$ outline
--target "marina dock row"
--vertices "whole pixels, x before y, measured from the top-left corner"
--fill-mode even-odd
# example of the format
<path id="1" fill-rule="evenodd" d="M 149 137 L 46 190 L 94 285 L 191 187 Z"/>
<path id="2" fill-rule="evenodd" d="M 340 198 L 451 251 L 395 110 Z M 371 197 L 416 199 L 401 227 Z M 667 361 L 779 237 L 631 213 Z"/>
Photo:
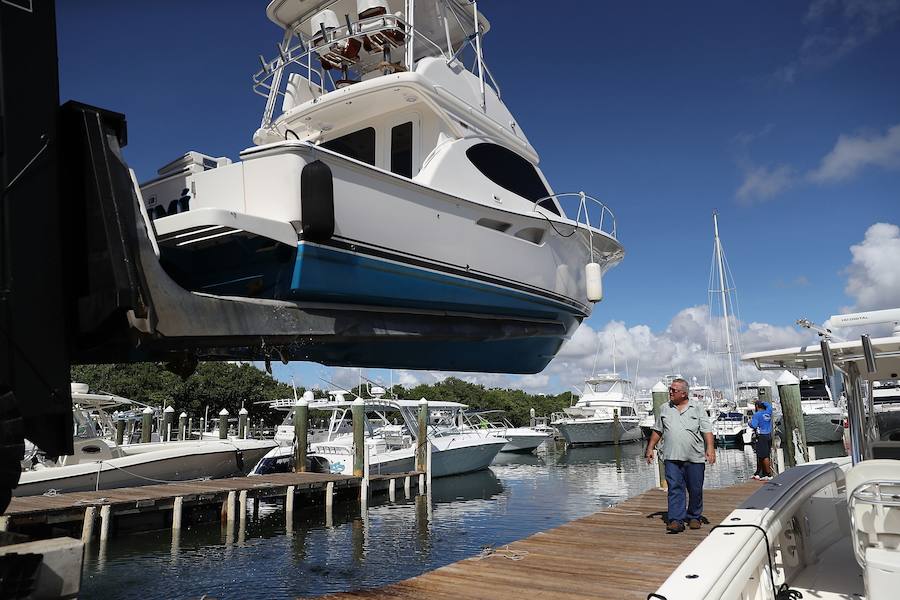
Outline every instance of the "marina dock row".
<path id="1" fill-rule="evenodd" d="M 244 522 L 250 505 L 257 512 L 260 500 L 283 502 L 287 519 L 292 519 L 295 508 L 303 506 L 322 506 L 327 520 L 336 498 L 365 504 L 365 497 L 386 492 L 392 501 L 401 492 L 409 499 L 414 488 L 419 493 L 424 493 L 426 474 L 418 472 L 373 475 L 368 478 L 316 473 L 284 473 L 259 476 L 160 484 L 137 487 L 14 498 L 6 512 L 0 519 L 0 531 L 36 533 L 53 528 L 64 528 L 76 534 L 80 525 L 82 541 L 87 542 L 98 533 L 102 541 L 114 535 L 118 524 L 123 523 L 128 531 L 159 529 L 170 527 L 176 530 L 193 522 L 221 519 L 225 523 Z M 95 524 L 99 517 L 99 532 L 95 532 Z"/>
<path id="2" fill-rule="evenodd" d="M 319 600 L 358 600 L 426 598 L 433 600 L 519 600 L 523 598 L 565 600 L 644 600 L 662 584 L 674 570 L 705 537 L 710 528 L 719 523 L 744 500 L 762 485 L 757 482 L 748 482 L 721 489 L 704 490 L 704 516 L 710 521 L 699 530 L 689 530 L 677 535 L 667 535 L 665 529 L 666 491 L 657 488 L 585 517 L 500 547 L 485 550 L 481 555 L 450 564 L 419 576 L 374 590 L 357 591 L 323 596 Z"/>

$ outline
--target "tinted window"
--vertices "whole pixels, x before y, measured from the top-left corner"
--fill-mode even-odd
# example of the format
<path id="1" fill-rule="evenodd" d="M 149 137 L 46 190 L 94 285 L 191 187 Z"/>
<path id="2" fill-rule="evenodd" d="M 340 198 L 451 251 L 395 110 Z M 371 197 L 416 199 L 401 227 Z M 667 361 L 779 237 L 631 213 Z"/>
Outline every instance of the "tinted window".
<path id="1" fill-rule="evenodd" d="M 412 177 L 412 146 L 413 126 L 412 122 L 407 122 L 392 128 L 391 133 L 390 162 L 390 168 L 391 172 L 410 178 Z"/>
<path id="2" fill-rule="evenodd" d="M 481 143 L 473 146 L 466 151 L 467 157 L 482 174 L 498 185 L 508 190 L 534 202 L 550 195 L 533 165 L 525 159 L 509 149 L 495 144 Z M 559 214 L 551 200 L 540 205 L 553 213 Z"/>
<path id="3" fill-rule="evenodd" d="M 373 165 L 375 164 L 375 130 L 372 128 L 366 128 L 322 143 L 321 146 L 325 148 L 354 159 Z"/>

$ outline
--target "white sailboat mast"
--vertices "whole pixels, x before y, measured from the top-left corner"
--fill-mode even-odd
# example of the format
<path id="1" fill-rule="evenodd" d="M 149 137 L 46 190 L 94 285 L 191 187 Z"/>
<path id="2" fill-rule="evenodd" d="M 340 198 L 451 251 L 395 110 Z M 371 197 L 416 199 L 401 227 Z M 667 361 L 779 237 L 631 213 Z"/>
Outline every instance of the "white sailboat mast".
<path id="1" fill-rule="evenodd" d="M 732 392 L 732 401 L 737 402 L 735 380 L 734 363 L 732 358 L 733 350 L 730 332 L 730 328 L 726 286 L 725 283 L 725 269 L 723 253 L 718 228 L 717 211 L 713 211 L 715 250 L 717 267 L 719 274 L 719 281 L 724 323 L 723 324 L 726 346 L 726 352 L 728 367 L 730 388 Z"/>

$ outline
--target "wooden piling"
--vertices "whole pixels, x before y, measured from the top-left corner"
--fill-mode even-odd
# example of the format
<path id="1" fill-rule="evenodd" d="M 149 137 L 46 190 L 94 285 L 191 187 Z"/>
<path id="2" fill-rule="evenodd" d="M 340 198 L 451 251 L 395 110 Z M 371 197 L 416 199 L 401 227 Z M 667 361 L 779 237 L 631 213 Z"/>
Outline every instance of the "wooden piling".
<path id="1" fill-rule="evenodd" d="M 620 429 L 619 409 L 613 409 L 613 444 L 620 445 L 620 434 L 619 427 Z"/>
<path id="2" fill-rule="evenodd" d="M 227 439 L 228 435 L 228 419 L 229 413 L 227 409 L 223 408 L 220 412 L 218 421 L 219 425 L 219 439 L 223 440 Z"/>
<path id="3" fill-rule="evenodd" d="M 226 515 L 226 522 L 233 522 L 235 519 L 235 504 L 236 494 L 234 490 L 230 490 L 227 495 L 225 511 Z"/>
<path id="4" fill-rule="evenodd" d="M 411 480 L 409 474 L 404 479 L 404 487 L 405 499 L 409 499 L 411 495 Z"/>
<path id="5" fill-rule="evenodd" d="M 417 420 L 417 427 L 416 470 L 422 472 L 426 471 L 426 464 L 427 460 L 426 453 L 427 444 L 430 444 L 427 434 L 427 428 L 429 417 L 428 405 L 427 400 L 423 397 L 419 402 Z"/>
<path id="6" fill-rule="evenodd" d="M 396 480 L 392 478 L 389 482 L 389 499 L 392 503 L 396 501 Z"/>
<path id="7" fill-rule="evenodd" d="M 163 410 L 163 425 L 161 435 L 162 441 L 171 441 L 171 433 L 174 428 L 174 408 L 170 405 Z"/>
<path id="8" fill-rule="evenodd" d="M 187 439 L 188 423 L 188 418 L 186 413 L 182 412 L 179 416 L 179 440 L 183 441 Z"/>
<path id="9" fill-rule="evenodd" d="M 296 445 L 294 459 L 294 472 L 306 472 L 307 468 L 308 434 L 308 425 L 309 399 L 313 396 L 312 392 L 304 392 L 303 397 L 295 403 L 294 412 L 294 428 Z"/>
<path id="10" fill-rule="evenodd" d="M 84 513 L 84 517 L 82 527 L 81 541 L 86 544 L 89 543 L 93 535 L 93 530 L 96 513 L 96 506 L 86 506 Z"/>
<path id="11" fill-rule="evenodd" d="M 246 519 L 247 506 L 248 490 L 241 490 L 239 494 L 239 512 L 238 517 L 242 525 Z"/>
<path id="12" fill-rule="evenodd" d="M 789 372 L 785 370 L 776 381 L 780 398 L 783 416 L 785 468 L 789 468 L 809 461 L 798 378 Z"/>
<path id="13" fill-rule="evenodd" d="M 248 435 L 248 410 L 244 407 L 242 407 L 239 412 L 238 421 L 238 439 L 247 439 Z"/>
<path id="14" fill-rule="evenodd" d="M 295 486 L 288 486 L 286 491 L 285 504 L 285 512 L 291 516 L 294 510 L 295 492 L 296 489 Z"/>
<path id="15" fill-rule="evenodd" d="M 142 412 L 142 420 L 141 443 L 149 443 L 151 440 L 152 422 L 153 410 L 149 407 L 145 407 Z"/>
<path id="16" fill-rule="evenodd" d="M 101 507 L 100 514 L 101 525 L 100 534 L 100 538 L 101 542 L 105 542 L 109 536 L 110 523 L 111 519 L 110 508 L 108 504 Z"/>
<path id="17" fill-rule="evenodd" d="M 351 405 L 354 455 L 353 456 L 353 470 L 352 475 L 355 477 L 362 477 L 364 473 L 364 456 L 365 434 L 364 411 L 364 401 L 360 398 L 356 398 Z"/>
<path id="18" fill-rule="evenodd" d="M 173 531 L 181 529 L 181 525 L 183 508 L 183 497 L 179 496 L 174 499 L 173 505 L 172 522 L 172 527 Z"/>
<path id="19" fill-rule="evenodd" d="M 116 445 L 122 445 L 124 442 L 124 434 L 126 426 L 126 422 L 124 419 L 116 420 L 115 427 L 116 425 L 116 435 L 115 439 L 116 441 Z"/>
<path id="20" fill-rule="evenodd" d="M 661 409 L 665 403 L 669 401 L 668 393 L 668 389 L 666 385 L 659 380 L 651 389 L 654 417 L 658 421 Z M 658 452 L 658 475 L 657 479 L 661 488 L 667 488 L 667 482 L 665 476 L 665 469 L 664 464 Z"/>

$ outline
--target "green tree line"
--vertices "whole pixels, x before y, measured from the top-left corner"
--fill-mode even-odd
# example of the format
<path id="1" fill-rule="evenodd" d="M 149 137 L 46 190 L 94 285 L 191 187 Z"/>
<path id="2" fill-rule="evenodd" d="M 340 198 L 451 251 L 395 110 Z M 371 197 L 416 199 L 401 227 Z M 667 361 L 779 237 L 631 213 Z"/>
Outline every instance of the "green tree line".
<path id="1" fill-rule="evenodd" d="M 222 362 L 199 363 L 195 372 L 185 379 L 168 371 L 162 363 L 79 365 L 72 367 L 72 382 L 87 383 L 92 392 L 105 392 L 155 406 L 171 405 L 179 413 L 183 411 L 196 418 L 203 416 L 208 406 L 210 416 L 216 415 L 223 407 L 234 417 L 243 405 L 247 408 L 253 421 L 263 419 L 270 424 L 281 421 L 285 414 L 258 403 L 293 397 L 294 391 L 291 385 L 277 380 L 267 373 L 251 365 Z M 421 384 L 411 388 L 395 385 L 386 395 L 404 399 L 425 399 L 431 401 L 452 401 L 464 403 L 474 410 L 503 410 L 514 425 L 528 425 L 532 407 L 538 416 L 545 416 L 569 406 L 573 399 L 568 392 L 555 395 L 537 395 L 514 389 L 488 388 L 452 377 L 433 384 Z M 368 385 L 348 390 L 362 397 L 369 397 Z M 313 390 L 317 399 L 324 397 L 325 391 Z M 306 389 L 298 386 L 296 394 L 301 395 Z"/>

